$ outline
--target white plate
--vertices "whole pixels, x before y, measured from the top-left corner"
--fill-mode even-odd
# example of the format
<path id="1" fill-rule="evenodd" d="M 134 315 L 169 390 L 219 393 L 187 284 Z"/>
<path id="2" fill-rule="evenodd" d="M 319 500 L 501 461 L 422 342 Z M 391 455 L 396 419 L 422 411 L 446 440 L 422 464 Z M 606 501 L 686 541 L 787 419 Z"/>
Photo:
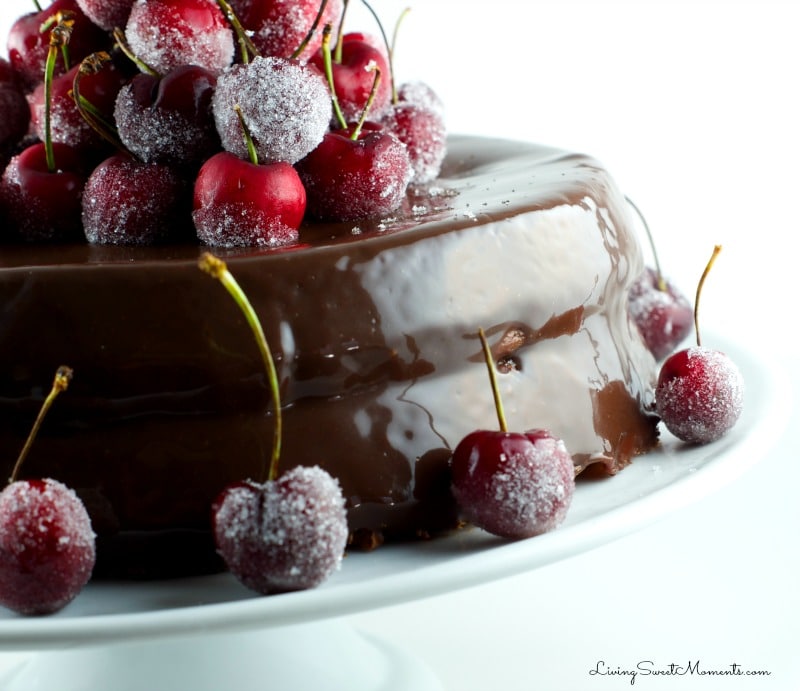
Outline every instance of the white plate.
<path id="1" fill-rule="evenodd" d="M 0 615 L 0 650 L 38 650 L 177 636 L 202 631 L 214 633 L 258 630 L 317 621 L 431 596 L 531 570 L 600 545 L 628 533 L 711 492 L 739 475 L 767 452 L 788 419 L 790 396 L 784 380 L 767 359 L 726 343 L 724 349 L 739 364 L 746 382 L 745 409 L 737 426 L 721 441 L 702 447 L 689 447 L 665 434 L 661 448 L 639 459 L 614 478 L 580 483 L 567 520 L 558 530 L 533 539 L 509 543 L 473 529 L 427 542 L 384 546 L 375 552 L 348 554 L 340 571 L 316 590 L 266 597 L 255 597 L 228 575 L 143 583 L 92 582 L 73 603 L 56 615 L 43 618 L 23 618 L 4 611 Z"/>

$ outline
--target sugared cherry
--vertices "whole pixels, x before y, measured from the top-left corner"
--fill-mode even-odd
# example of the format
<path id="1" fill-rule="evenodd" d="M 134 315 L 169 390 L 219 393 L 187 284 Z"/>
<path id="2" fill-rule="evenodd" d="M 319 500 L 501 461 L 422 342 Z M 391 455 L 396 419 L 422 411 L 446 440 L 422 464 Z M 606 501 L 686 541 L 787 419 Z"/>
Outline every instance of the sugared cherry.
<path id="1" fill-rule="evenodd" d="M 655 358 L 660 361 L 667 357 L 690 333 L 693 322 L 693 310 L 691 304 L 681 291 L 662 274 L 654 238 L 644 214 L 628 197 L 627 201 L 639 217 L 646 232 L 655 262 L 655 268 L 648 267 L 634 282 L 628 294 L 628 313 L 637 327 L 646 345 Z"/>
<path id="2" fill-rule="evenodd" d="M 240 108 L 257 151 L 260 163 L 283 161 L 293 164 L 302 158 L 319 144 L 328 128 L 332 115 L 330 93 L 323 77 L 315 70 L 294 60 L 258 56 L 248 63 L 235 65 L 219 78 L 212 100 L 212 106 L 217 128 L 224 148 L 242 158 L 248 158 L 248 152 L 235 106 Z"/>
<path id="3" fill-rule="evenodd" d="M 744 382 L 740 371 L 729 357 L 723 353 L 701 346 L 697 317 L 700 293 L 707 274 L 721 248 L 717 245 L 699 283 L 695 305 L 695 326 L 697 333 L 697 345 L 680 351 L 667 358 L 660 371 L 655 394 L 657 412 L 669 431 L 683 441 L 698 444 L 705 444 L 719 439 L 735 425 L 743 408 Z"/>
<path id="4" fill-rule="evenodd" d="M 282 430 L 282 416 L 278 377 L 271 351 L 258 318 L 246 296 L 223 262 L 209 254 L 204 254 L 199 261 L 200 268 L 219 280 L 238 304 L 253 332 L 263 359 L 271 392 L 275 425 L 272 450 L 267 476 L 264 482 L 245 481 L 226 488 L 212 507 L 213 530 L 218 550 L 233 574 L 248 587 L 262 594 L 312 588 L 328 578 L 340 565 L 348 535 L 345 504 L 338 481 L 318 466 L 297 466 L 278 477 Z"/>
<path id="5" fill-rule="evenodd" d="M 87 511 L 75 492 L 54 479 L 17 479 L 23 462 L 45 414 L 55 397 L 66 388 L 72 373 L 68 368 L 58 368 L 51 392 L 45 400 L 31 432 L 12 472 L 10 482 L 0 494 L 0 604 L 21 614 L 30 615 L 48 614 L 59 610 L 75 598 L 91 577 L 95 561 L 95 538 Z"/>
<path id="6" fill-rule="evenodd" d="M 89 176 L 84 188 L 82 200 L 82 219 L 85 236 L 91 244 L 148 245 L 169 241 L 178 242 L 191 237 L 191 188 L 187 180 L 174 169 L 163 164 L 142 162 L 125 154 L 117 154 L 100 163 Z"/>
<path id="7" fill-rule="evenodd" d="M 497 386 L 492 356 L 481 329 L 480 333 L 500 424 L 500 430 L 479 430 L 469 434 L 456 446 L 451 460 L 452 490 L 465 518 L 474 524 L 498 536 L 510 538 L 527 538 L 552 530 L 564 520 L 572 500 L 575 485 L 573 460 L 562 441 L 544 430 L 531 430 L 524 433 L 508 433 Z"/>
<path id="8" fill-rule="evenodd" d="M 232 63 L 234 52 L 234 35 L 224 15 L 215 0 L 135 0 L 125 27 L 125 37 L 130 47 L 139 58 L 159 73 L 164 74 L 184 64 L 192 64 L 200 66 L 218 75 Z"/>
<path id="9" fill-rule="evenodd" d="M 338 482 L 321 468 L 298 466 L 288 471 L 275 480 L 264 483 L 246 482 L 226 488 L 213 507 L 214 531 L 217 548 L 231 571 L 244 585 L 261 594 L 266 594 L 312 588 L 320 584 L 339 568 L 348 536 L 344 502 Z"/>

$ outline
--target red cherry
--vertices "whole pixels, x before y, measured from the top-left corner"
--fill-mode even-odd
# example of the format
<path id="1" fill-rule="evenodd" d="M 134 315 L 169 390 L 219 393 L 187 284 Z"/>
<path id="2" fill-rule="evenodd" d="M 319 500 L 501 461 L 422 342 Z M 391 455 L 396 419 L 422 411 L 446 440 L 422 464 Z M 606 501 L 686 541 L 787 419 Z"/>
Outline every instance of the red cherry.
<path id="1" fill-rule="evenodd" d="M 221 148 L 211 109 L 211 99 L 217 79 L 210 71 L 194 65 L 182 65 L 161 78 L 143 73 L 137 75 L 119 91 L 114 109 L 114 118 L 120 140 L 134 154 L 146 162 L 154 162 L 194 169 Z"/>
<path id="2" fill-rule="evenodd" d="M 242 125 L 234 107 L 240 108 L 260 162 L 285 161 L 293 165 L 319 144 L 328 128 L 332 115 L 330 93 L 323 77 L 314 69 L 295 60 L 271 57 L 257 57 L 248 63 L 235 65 L 219 78 L 213 97 L 212 104 L 216 124 L 224 149 L 246 159 L 249 154 L 242 133 Z"/>
<path id="3" fill-rule="evenodd" d="M 354 220 L 367 217 L 384 215 L 397 209 L 405 197 L 407 187 L 413 173 L 406 147 L 392 134 L 376 123 L 365 122 L 356 139 L 352 138 L 354 128 L 333 131 L 326 134 L 321 144 L 296 165 L 307 191 L 309 213 L 316 218 L 324 220 Z"/>
<path id="4" fill-rule="evenodd" d="M 356 121 L 361 115 L 373 91 L 375 68 L 383 75 L 370 108 L 370 118 L 377 121 L 388 111 L 392 98 L 389 58 L 378 42 L 361 34 L 348 33 L 343 36 L 341 46 L 337 47 L 336 54 L 342 56 L 331 63 L 334 89 L 346 122 Z M 320 49 L 308 61 L 319 69 L 321 73 L 325 73 L 324 51 Z"/>
<path id="5" fill-rule="evenodd" d="M 194 189 L 193 218 L 199 239 L 207 245 L 224 247 L 253 246 L 274 247 L 294 243 L 298 238 L 298 229 L 305 213 L 306 193 L 298 174 L 290 164 L 283 162 L 259 165 L 243 160 L 228 152 L 220 152 L 204 163 L 197 176 Z"/>
<path id="6" fill-rule="evenodd" d="M 689 335 L 693 326 L 693 309 L 688 300 L 678 288 L 668 281 L 661 285 L 657 271 L 648 267 L 631 287 L 628 298 L 628 307 L 629 313 L 640 332 L 648 348 L 657 360 L 664 360 Z"/>
<path id="7" fill-rule="evenodd" d="M 83 157 L 78 151 L 64 144 L 54 142 L 53 147 L 57 169 L 54 173 L 49 170 L 44 143 L 35 143 L 10 160 L 0 180 L 0 205 L 4 210 L 19 239 L 30 242 L 75 240 L 82 237 L 81 218 L 81 196 L 86 177 Z"/>
<path id="8" fill-rule="evenodd" d="M 320 467 L 301 467 L 297 466 L 275 480 L 261 484 L 246 482 L 227 488 L 212 508 L 214 534 L 218 550 L 230 570 L 244 585 L 261 594 L 267 594 L 312 588 L 324 581 L 340 566 L 348 535 L 345 505 L 338 482 Z"/>
<path id="9" fill-rule="evenodd" d="M 105 30 L 110 32 L 117 27 L 124 27 L 127 21 L 134 0 L 75 0 L 86 16 L 95 24 Z"/>
<path id="10" fill-rule="evenodd" d="M 178 242 L 191 236 L 190 186 L 186 180 L 173 169 L 162 164 L 141 162 L 122 153 L 104 160 L 89 176 L 83 191 L 82 221 L 87 240 L 92 244 L 147 245 L 168 241 Z"/>
<path id="11" fill-rule="evenodd" d="M 0 81 L 0 124 L 0 155 L 9 151 L 25 136 L 29 129 L 30 111 L 25 97 L 15 83 L 6 81 Z"/>
<path id="12" fill-rule="evenodd" d="M 383 120 L 383 124 L 406 146 L 413 171 L 412 183 L 421 184 L 430 182 L 438 176 L 446 153 L 446 126 L 441 113 L 433 109 L 409 102 L 400 101 L 392 105 L 390 110 Z"/>
<path id="13" fill-rule="evenodd" d="M 17 19 L 11 27 L 7 41 L 9 60 L 27 87 L 32 88 L 43 79 L 50 41 L 49 32 L 40 30 L 43 24 L 56 14 L 69 12 L 73 14 L 74 23 L 69 42 L 68 51 L 71 65 L 77 64 L 89 54 L 108 48 L 110 41 L 108 35 L 85 16 L 75 0 L 54 0 L 50 5 L 41 11 L 26 14 Z M 55 64 L 56 75 L 66 71 L 62 59 Z"/>
<path id="14" fill-rule="evenodd" d="M 205 68 L 214 74 L 219 74 L 232 63 L 234 52 L 234 35 L 224 15 L 215 0 L 135 0 L 125 28 L 125 37 L 134 54 L 158 73 L 164 74 L 184 64 L 194 64 Z"/>
<path id="15" fill-rule="evenodd" d="M 52 613 L 64 607 L 81 591 L 90 578 L 95 563 L 95 544 L 89 516 L 82 502 L 72 490 L 52 479 L 16 481 L 7 486 L 0 494 L 0 604 L 21 614 L 35 615 Z"/>
<path id="16" fill-rule="evenodd" d="M 250 0 L 233 0 L 231 4 L 245 29 L 251 32 L 250 38 L 261 55 L 287 58 L 292 57 L 309 32 L 319 12 L 320 0 L 261 0 L 257 3 Z M 314 54 L 321 45 L 321 28 L 328 24 L 336 25 L 343 12 L 343 0 L 329 0 L 318 24 L 320 30 L 316 31 L 301 53 L 295 57 L 303 59 Z"/>
<path id="17" fill-rule="evenodd" d="M 55 78 L 52 83 L 50 109 L 52 141 L 67 144 L 79 150 L 91 153 L 107 149 L 107 144 L 93 128 L 84 119 L 73 97 L 74 80 L 81 67 L 78 63 L 66 73 Z M 109 62 L 96 73 L 81 74 L 79 87 L 80 95 L 85 98 L 98 113 L 110 122 L 112 118 L 115 100 L 120 89 L 127 81 L 127 76 Z M 36 134 L 43 141 L 45 137 L 45 89 L 43 83 L 38 85 L 28 97 L 31 115 L 31 124 Z"/>
<path id="18" fill-rule="evenodd" d="M 534 430 L 523 433 L 481 430 L 467 435 L 457 446 L 452 456 L 452 481 L 453 493 L 467 520 L 495 535 L 511 538 L 528 538 L 548 531 L 559 525 L 565 519 L 574 491 L 574 464 L 562 441 L 543 430 Z"/>
<path id="19" fill-rule="evenodd" d="M 742 375 L 733 362 L 723 353 L 698 346 L 694 346 L 671 355 L 664 363 L 660 372 L 656 389 L 656 410 L 669 431 L 682 440 L 690 443 L 703 444 L 717 440 L 735 425 L 742 411 L 744 386 Z"/>

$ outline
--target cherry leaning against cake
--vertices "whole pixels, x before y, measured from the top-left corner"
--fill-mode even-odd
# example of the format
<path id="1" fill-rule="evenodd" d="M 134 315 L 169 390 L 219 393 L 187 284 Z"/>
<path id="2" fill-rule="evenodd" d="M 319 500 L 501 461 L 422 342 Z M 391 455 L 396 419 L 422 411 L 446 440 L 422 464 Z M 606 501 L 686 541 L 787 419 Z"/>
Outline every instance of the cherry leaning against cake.
<path id="1" fill-rule="evenodd" d="M 45 57 L 18 55 L 0 66 L 0 107 L 10 116 L 0 130 L 4 171 L 0 180 L 0 361 L 12 364 L 0 372 L 0 450 L 7 474 L 44 394 L 42 386 L 55 362 L 68 362 L 78 375 L 41 430 L 23 468 L 27 477 L 54 477 L 75 490 L 88 512 L 97 543 L 94 576 L 153 578 L 212 572 L 227 566 L 260 593 L 291 589 L 283 579 L 258 581 L 250 564 L 286 562 L 263 554 L 266 527 L 236 517 L 258 502 L 284 507 L 284 491 L 327 505 L 343 527 L 302 585 L 314 585 L 336 569 L 346 539 L 351 548 L 374 548 L 386 540 L 419 539 L 454 529 L 465 519 L 482 524 L 462 487 L 461 441 L 497 418 L 486 380 L 486 352 L 508 426 L 526 439 L 513 477 L 554 491 L 514 492 L 515 499 L 547 505 L 526 536 L 554 528 L 567 512 L 576 474 L 612 475 L 658 443 L 656 356 L 632 317 L 631 289 L 647 274 L 628 202 L 605 169 L 591 157 L 533 144 L 446 134 L 442 104 L 424 83 L 396 84 L 389 45 L 364 33 L 345 31 L 347 3 L 297 3 L 303 29 L 293 48 L 266 39 L 284 18 L 280 13 L 243 2 L 136 0 L 103 8 L 90 1 L 43 11 L 51 37 Z M 261 324 L 275 364 L 271 375 L 245 317 L 197 267 L 209 250 L 231 270 Z M 52 85 L 79 35 L 103 37 L 74 55 L 71 97 L 53 119 Z M 92 95 L 89 78 L 112 72 L 117 91 L 111 105 Z M 167 44 L 147 27 L 176 22 L 191 40 Z M 80 143 L 63 136 L 57 122 L 86 122 Z M 31 136 L 19 98 L 36 104 L 38 127 Z M 120 31 L 109 26 L 111 16 L 126 18 Z M 280 429 L 281 453 L 272 451 L 276 427 Z M 490 474 L 508 471 L 498 456 Z M 295 556 L 321 553 L 293 547 Z M 297 534 L 307 534 L 307 511 Z"/>

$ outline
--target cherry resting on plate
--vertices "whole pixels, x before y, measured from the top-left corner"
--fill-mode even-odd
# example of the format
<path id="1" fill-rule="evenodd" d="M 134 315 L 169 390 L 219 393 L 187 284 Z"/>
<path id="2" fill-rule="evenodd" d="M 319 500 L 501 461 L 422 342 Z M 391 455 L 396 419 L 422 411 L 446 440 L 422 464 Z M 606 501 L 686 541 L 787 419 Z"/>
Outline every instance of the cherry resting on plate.
<path id="1" fill-rule="evenodd" d="M 340 565 L 348 535 L 344 501 L 337 481 L 321 468 L 297 466 L 275 480 L 264 483 L 244 482 L 225 489 L 213 508 L 215 542 L 218 549 L 232 573 L 247 587 L 262 594 L 266 594 L 313 588 L 328 578 Z"/>
<path id="2" fill-rule="evenodd" d="M 212 507 L 213 532 L 217 549 L 234 575 L 246 586 L 262 594 L 311 588 L 325 580 L 340 566 L 348 536 L 348 529 L 345 503 L 338 481 L 320 467 L 297 466 L 278 477 L 282 436 L 282 418 L 279 380 L 273 357 L 257 315 L 243 291 L 222 261 L 206 252 L 199 260 L 199 268 L 220 281 L 239 306 L 254 335 L 264 363 L 272 399 L 274 428 L 271 458 L 264 483 L 246 481 L 233 484 L 224 490 Z"/>
<path id="3" fill-rule="evenodd" d="M 246 246 L 276 247 L 296 242 L 306 206 L 306 193 L 298 174 L 290 164 L 285 162 L 258 164 L 243 160 L 228 152 L 219 152 L 204 163 L 197 176 L 194 189 L 193 218 L 198 238 L 209 246 L 231 247 Z"/>
<path id="4" fill-rule="evenodd" d="M 744 387 L 742 375 L 734 363 L 723 353 L 703 347 L 700 339 L 698 314 L 701 290 L 707 275 L 721 249 L 718 244 L 713 252 L 698 285 L 694 314 L 697 345 L 675 353 L 664 362 L 660 371 L 655 394 L 657 411 L 668 430 L 681 440 L 691 443 L 702 444 L 717 440 L 735 425 L 742 411 Z"/>
<path id="5" fill-rule="evenodd" d="M 56 396 L 67 388 L 73 370 L 61 366 L 57 371 L 51 391 L 45 399 L 27 440 L 12 470 L 9 483 L 0 494 L 0 604 L 22 614 L 31 615 L 49 614 L 62 608 L 78 594 L 91 576 L 95 561 L 95 538 L 87 511 L 75 492 L 53 479 L 18 479 L 21 468 L 43 419 Z"/>
<path id="6" fill-rule="evenodd" d="M 564 520 L 572 500 L 575 486 L 573 461 L 563 442 L 545 430 L 536 429 L 521 433 L 508 432 L 498 388 L 492 355 L 482 329 L 480 334 L 500 426 L 500 430 L 480 430 L 467 434 L 456 447 L 451 458 L 452 491 L 465 518 L 477 526 L 498 536 L 517 539 L 535 536 L 553 529 Z"/>
<path id="7" fill-rule="evenodd" d="M 52 479 L 26 479 L 13 482 L 0 493 L 0 604 L 19 613 L 29 615 L 49 614 L 62 608 L 75 597 L 89 580 L 94 566 L 95 552 L 94 535 L 88 513 L 77 495 L 63 484 Z"/>

